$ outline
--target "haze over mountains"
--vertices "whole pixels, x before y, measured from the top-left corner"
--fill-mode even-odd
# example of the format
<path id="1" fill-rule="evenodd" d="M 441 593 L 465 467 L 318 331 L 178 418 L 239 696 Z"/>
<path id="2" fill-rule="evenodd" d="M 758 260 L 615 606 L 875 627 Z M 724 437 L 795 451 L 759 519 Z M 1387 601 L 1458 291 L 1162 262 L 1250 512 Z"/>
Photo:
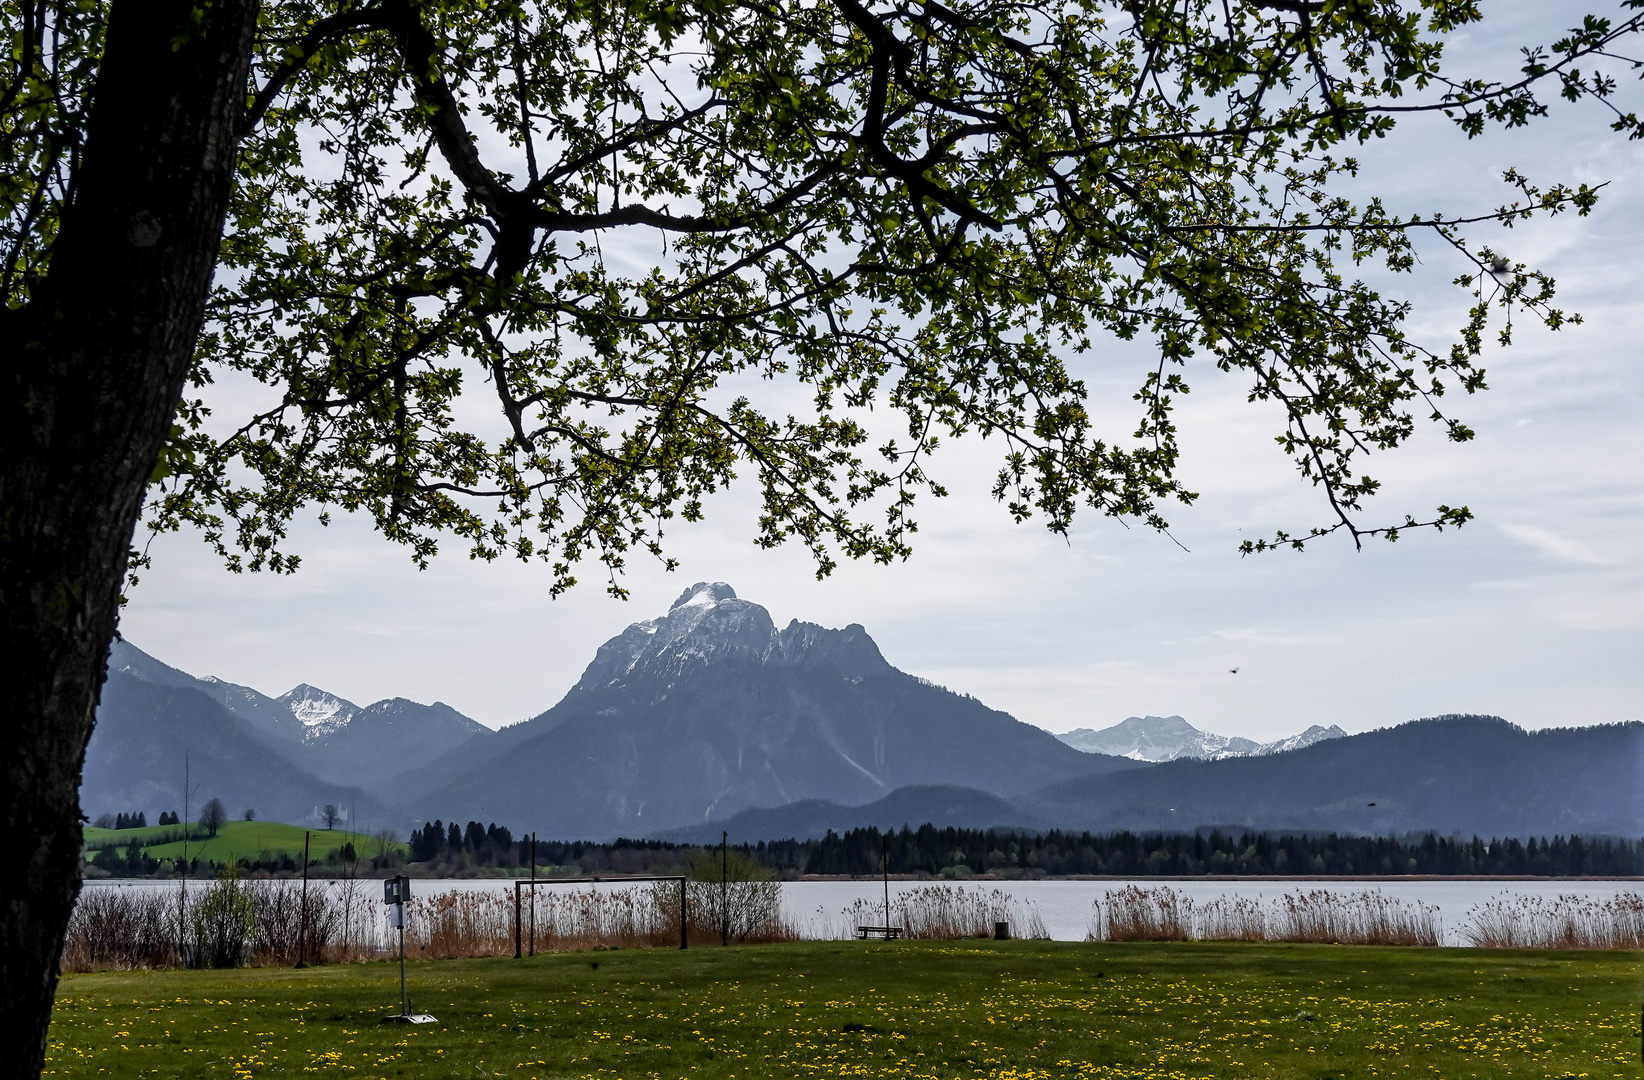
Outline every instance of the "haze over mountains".
<path id="1" fill-rule="evenodd" d="M 1448 717 L 1355 736 L 1322 725 L 1269 745 L 1201 732 L 1180 717 L 1133 717 L 1111 728 L 1054 735 L 892 667 L 861 625 L 832 629 L 797 621 L 778 629 L 765 611 L 721 583 L 699 583 L 684 591 L 665 616 L 637 623 L 601 646 L 578 682 L 554 707 L 523 723 L 495 732 L 445 706 L 391 698 L 363 707 L 305 683 L 278 697 L 172 668 L 117 641 L 81 788 L 84 809 L 180 809 L 182 754 L 188 749 L 201 800 L 214 796 L 287 820 L 303 820 L 325 803 L 354 808 L 359 821 L 405 829 L 426 819 L 481 819 L 560 838 L 608 839 L 620 835 L 716 840 L 721 828 L 744 840 L 805 836 L 856 825 L 948 824 L 980 827 L 1190 830 L 1203 825 L 1386 833 L 1429 829 L 1507 835 L 1558 832 L 1644 833 L 1644 724 L 1527 733 L 1497 718 Z"/>

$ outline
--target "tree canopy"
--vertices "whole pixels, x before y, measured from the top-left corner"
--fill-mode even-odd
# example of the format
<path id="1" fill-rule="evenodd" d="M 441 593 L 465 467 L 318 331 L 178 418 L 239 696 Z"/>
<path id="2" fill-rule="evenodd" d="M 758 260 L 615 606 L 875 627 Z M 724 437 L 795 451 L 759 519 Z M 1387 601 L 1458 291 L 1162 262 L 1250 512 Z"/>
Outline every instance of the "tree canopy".
<path id="1" fill-rule="evenodd" d="M 452 534 L 480 557 L 544 558 L 564 588 L 590 555 L 618 574 L 635 548 L 665 559 L 664 528 L 744 473 L 762 488 L 759 544 L 804 543 L 825 574 L 838 554 L 891 561 L 908 553 L 915 497 L 944 490 L 926 462 L 942 440 L 977 432 L 1001 446 L 993 492 L 1011 514 L 1064 532 L 1080 509 L 1165 527 L 1166 504 L 1195 498 L 1180 482 L 1173 410 L 1194 357 L 1236 374 L 1283 419 L 1277 440 L 1330 505 L 1323 524 L 1245 545 L 1249 551 L 1345 528 L 1354 538 L 1467 520 L 1465 506 L 1387 524 L 1360 520 L 1376 485 L 1361 459 L 1406 441 L 1424 415 L 1457 441 L 1472 435 L 1443 399 L 1485 387 L 1479 359 L 1497 311 L 1516 309 L 1561 326 L 1551 279 L 1468 237 L 1469 226 L 1591 208 L 1596 190 L 1508 172 L 1508 201 L 1480 218 L 1422 217 L 1340 195 L 1358 144 L 1385 136 L 1402 114 L 1442 109 L 1468 134 L 1544 114 L 1549 94 L 1600 100 L 1616 130 L 1638 138 L 1638 117 L 1617 107 L 1618 44 L 1640 28 L 1639 0 L 1524 55 L 1502 81 L 1448 78 L 1441 69 L 1445 36 L 1482 16 L 1475 0 L 1004 2 L 678 0 L 272 0 L 261 8 L 226 236 L 188 391 L 154 474 L 153 527 L 200 526 L 234 568 L 293 568 L 284 530 L 304 505 L 364 512 L 423 562 Z M 19 309 L 51 260 L 55 218 L 72 195 L 79 134 L 93 96 L 107 9 L 100 3 L 3 0 L 12 40 L 0 146 L 9 166 L 0 193 L 6 305 Z M 1422 236 L 1460 252 L 1472 267 L 1455 282 L 1475 298 L 1454 342 L 1425 342 L 1405 332 L 1410 303 L 1365 284 L 1361 264 L 1410 271 Z M 1149 342 L 1151 361 L 1136 372 L 1134 429 L 1098 430 L 1080 373 L 1116 339 Z M 251 416 L 210 417 L 208 383 L 248 377 L 267 390 Z"/>

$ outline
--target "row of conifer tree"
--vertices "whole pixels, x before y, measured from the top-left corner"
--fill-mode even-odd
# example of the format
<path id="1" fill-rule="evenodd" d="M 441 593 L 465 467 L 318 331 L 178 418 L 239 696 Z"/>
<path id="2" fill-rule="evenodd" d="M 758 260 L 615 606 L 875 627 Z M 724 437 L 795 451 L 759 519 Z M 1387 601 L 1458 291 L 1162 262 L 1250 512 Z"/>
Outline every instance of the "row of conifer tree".
<path id="1" fill-rule="evenodd" d="M 516 844 L 509 829 L 492 823 L 487 825 L 477 821 L 469 821 L 465 828 L 453 821 L 447 825 L 441 820 L 424 823 L 422 828 L 412 830 L 408 846 L 410 862 L 426 862 L 443 858 L 455 859 L 465 852 L 476 862 L 502 866 L 522 865 L 529 857 L 523 840 Z"/>
<path id="2" fill-rule="evenodd" d="M 1629 876 L 1644 874 L 1644 840 L 1604 837 L 1483 838 L 1426 834 L 1397 837 L 1343 836 L 1335 834 L 1279 834 L 1227 829 L 1181 834 L 1104 833 L 1053 831 L 1042 833 L 932 827 L 886 831 L 868 827 L 816 838 L 730 846 L 777 876 L 820 875 L 875 876 L 886 859 L 890 874 L 961 878 L 985 874 L 1007 877 L 1091 875 L 1124 877 L 1271 876 Z M 544 841 L 538 843 L 538 864 L 580 867 L 583 872 L 673 873 L 692 848 L 656 840 L 618 840 L 613 843 Z"/>
<path id="3" fill-rule="evenodd" d="M 113 815 L 103 814 L 93 823 L 97 827 L 118 830 L 147 828 L 146 814 L 143 810 L 130 813 L 122 812 Z M 157 822 L 159 826 L 180 825 L 180 819 L 175 811 L 162 811 Z"/>

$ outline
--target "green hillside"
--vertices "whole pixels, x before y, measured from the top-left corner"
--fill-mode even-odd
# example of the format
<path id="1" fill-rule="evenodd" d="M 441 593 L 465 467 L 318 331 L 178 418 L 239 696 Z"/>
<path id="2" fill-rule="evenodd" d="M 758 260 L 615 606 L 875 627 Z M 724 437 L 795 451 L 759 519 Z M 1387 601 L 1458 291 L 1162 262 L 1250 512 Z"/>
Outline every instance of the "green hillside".
<path id="1" fill-rule="evenodd" d="M 131 843 L 150 844 L 182 836 L 182 826 L 148 826 L 143 828 L 116 830 L 87 825 L 83 829 L 84 846 L 90 851 L 113 845 L 123 848 Z M 190 835 L 202 828 L 196 825 L 190 827 Z"/>
<path id="2" fill-rule="evenodd" d="M 231 821 L 220 826 L 216 837 L 208 837 L 203 826 L 189 826 L 188 857 L 223 863 L 242 858 L 255 859 L 264 851 L 301 858 L 306 831 L 310 839 L 310 859 L 318 861 L 351 841 L 360 857 L 377 854 L 377 842 L 370 836 L 341 829 L 325 830 L 267 821 Z M 151 858 L 178 859 L 183 855 L 182 826 L 151 826 L 142 829 L 113 830 L 85 827 L 84 832 L 88 857 L 97 849 L 113 844 L 122 849 L 134 842 L 139 844 Z M 406 844 L 393 845 L 403 855 L 406 851 Z"/>

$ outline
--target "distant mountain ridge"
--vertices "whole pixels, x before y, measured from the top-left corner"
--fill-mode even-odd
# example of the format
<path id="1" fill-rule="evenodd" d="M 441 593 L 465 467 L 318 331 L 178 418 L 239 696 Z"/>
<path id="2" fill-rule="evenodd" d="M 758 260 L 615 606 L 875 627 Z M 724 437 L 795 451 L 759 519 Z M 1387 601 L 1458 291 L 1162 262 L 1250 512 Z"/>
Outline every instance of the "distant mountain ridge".
<path id="1" fill-rule="evenodd" d="M 846 806 L 826 800 L 804 800 L 773 808 L 751 808 L 724 820 L 656 833 L 656 838 L 675 842 L 713 844 L 723 835 L 732 843 L 749 843 L 777 839 L 819 839 L 828 831 L 843 833 L 854 828 L 873 826 L 886 831 L 933 822 L 945 827 L 1029 831 L 1037 831 L 1048 827 L 1040 817 L 1012 801 L 974 789 L 948 785 L 908 785 L 874 802 L 858 806 Z"/>
<path id="2" fill-rule="evenodd" d="M 1081 728 L 1055 735 L 1063 742 L 1085 752 L 1106 754 L 1157 763 L 1185 758 L 1208 760 L 1276 754 L 1303 748 L 1325 740 L 1344 737 L 1348 734 L 1338 726 L 1313 725 L 1297 735 L 1267 743 L 1234 736 L 1225 736 L 1201 731 L 1179 716 L 1133 716 L 1112 727 L 1096 730 Z"/>
<path id="3" fill-rule="evenodd" d="M 424 705 L 401 698 L 388 698 L 363 708 L 304 682 L 276 699 L 250 688 L 212 677 L 197 678 L 163 663 L 123 639 L 113 642 L 108 671 L 154 686 L 195 691 L 212 700 L 258 740 L 321 783 L 351 785 L 376 792 L 382 804 L 400 801 L 382 787 L 393 777 L 426 764 L 473 737 L 495 735 L 489 729 L 440 702 Z M 107 710 L 99 708 L 98 719 L 103 724 Z"/>
<path id="4" fill-rule="evenodd" d="M 281 743 L 262 735 L 197 687 L 146 681 L 125 668 L 115 668 L 105 682 L 82 773 L 81 806 L 90 815 L 125 807 L 196 813 L 209 798 L 220 798 L 234 817 L 250 807 L 263 819 L 318 824 L 323 805 L 335 804 L 350 823 L 397 824 L 398 814 L 358 786 L 326 781 L 292 761 Z M 197 788 L 188 807 L 184 801 L 185 760 L 191 785 Z"/>
<path id="5" fill-rule="evenodd" d="M 916 828 L 925 823 L 968 828 L 1154 833 L 1206 832 L 1331 833 L 1387 836 L 1429 832 L 1489 837 L 1575 835 L 1644 836 L 1644 722 L 1529 732 L 1495 716 L 1449 715 L 1321 742 L 1290 752 L 1212 760 L 1185 758 L 1145 768 L 1076 779 L 1008 799 L 957 787 L 908 787 L 867 805 L 844 806 L 817 800 L 742 812 L 725 820 L 659 834 L 660 838 L 709 843 L 722 830 L 743 841 L 810 838 L 860 827 Z"/>
<path id="6" fill-rule="evenodd" d="M 1498 717 L 1455 713 L 1325 741 L 1292 752 L 1209 761 L 1185 758 L 1106 778 L 1101 785 L 1072 781 L 1049 786 L 1017 802 L 1024 810 L 1069 828 L 1180 831 L 1206 826 L 1385 835 L 1429 831 L 1496 836 L 1595 834 L 1644 837 L 1644 722 L 1527 731 Z"/>

